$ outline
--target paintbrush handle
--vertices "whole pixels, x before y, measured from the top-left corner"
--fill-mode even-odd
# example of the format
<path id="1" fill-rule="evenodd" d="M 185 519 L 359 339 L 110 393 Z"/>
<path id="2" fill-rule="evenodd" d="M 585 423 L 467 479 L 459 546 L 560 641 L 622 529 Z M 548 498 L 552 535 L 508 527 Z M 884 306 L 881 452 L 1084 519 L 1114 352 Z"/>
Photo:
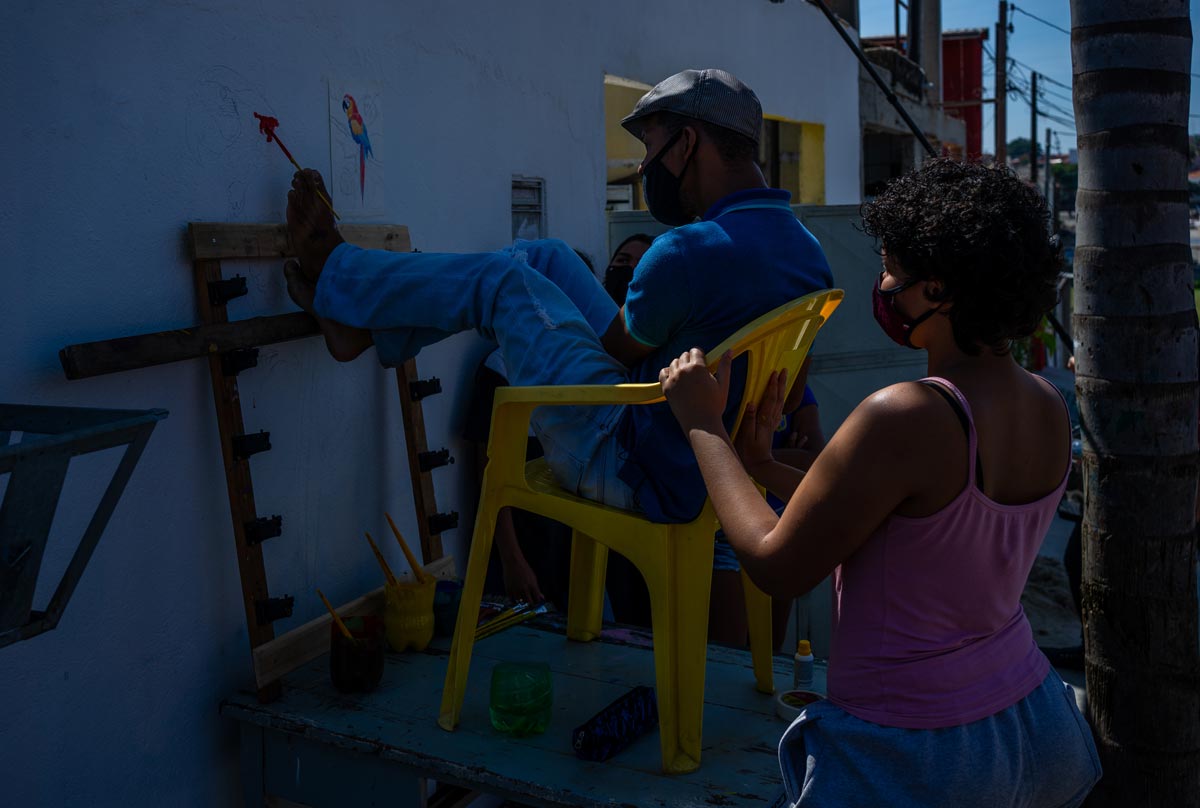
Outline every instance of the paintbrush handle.
<path id="1" fill-rule="evenodd" d="M 322 192 L 318 191 L 318 195 L 329 210 L 336 220 L 340 220 L 340 216 L 333 207 L 331 201 Z"/>
<path id="2" fill-rule="evenodd" d="M 378 547 L 368 532 L 366 532 L 365 536 L 379 564 L 382 569 L 389 584 L 393 586 L 397 586 L 398 582 Z"/>
<path id="3" fill-rule="evenodd" d="M 541 612 L 535 611 L 530 611 L 517 614 L 506 620 L 502 624 L 498 624 L 494 621 L 481 628 L 476 630 L 476 640 L 482 639 L 493 635 L 499 632 L 537 616 Z"/>
<path id="4" fill-rule="evenodd" d="M 353 642 L 356 641 L 353 635 L 342 620 L 321 590 L 317 589 L 316 591 L 338 627 L 347 639 Z"/>
<path id="5" fill-rule="evenodd" d="M 297 171 L 303 171 L 302 167 L 297 162 L 286 147 L 278 137 L 279 136 L 272 134 L 274 139 L 287 158 Z M 316 189 L 317 195 L 327 207 L 336 220 L 340 220 L 340 216 L 333 207 L 330 200 L 320 189 Z"/>
<path id="6" fill-rule="evenodd" d="M 536 606 L 530 603 L 522 602 L 502 611 L 476 629 L 477 633 L 482 632 L 486 636 L 528 618 L 545 612 L 546 608 L 544 604 Z"/>
<path id="7" fill-rule="evenodd" d="M 385 516 L 391 529 L 395 536 L 417 580 L 423 582 L 428 581 L 428 575 L 425 571 L 412 552 L 404 539 L 390 515 L 385 512 Z"/>

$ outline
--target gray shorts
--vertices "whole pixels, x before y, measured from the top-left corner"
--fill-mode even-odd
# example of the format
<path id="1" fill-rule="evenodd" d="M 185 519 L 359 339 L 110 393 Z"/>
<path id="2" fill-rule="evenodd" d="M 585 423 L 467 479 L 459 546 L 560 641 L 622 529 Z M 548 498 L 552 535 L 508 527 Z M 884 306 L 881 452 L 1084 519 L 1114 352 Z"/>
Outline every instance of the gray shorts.
<path id="1" fill-rule="evenodd" d="M 809 706 L 784 734 L 779 744 L 779 755 L 789 806 L 860 806 L 986 806 L 994 808 L 1079 806 L 1102 774 L 1090 728 L 1076 707 L 1073 691 L 1052 669 L 1040 686 L 1020 702 L 992 716 L 961 726 L 929 731 L 888 727 L 861 720 L 825 700 Z"/>

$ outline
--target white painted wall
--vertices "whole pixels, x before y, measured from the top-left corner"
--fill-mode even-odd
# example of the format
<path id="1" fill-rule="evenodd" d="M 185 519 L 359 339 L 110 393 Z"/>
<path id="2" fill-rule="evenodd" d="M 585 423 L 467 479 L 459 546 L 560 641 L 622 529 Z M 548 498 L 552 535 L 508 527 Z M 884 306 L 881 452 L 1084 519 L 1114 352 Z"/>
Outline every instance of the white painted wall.
<path id="1" fill-rule="evenodd" d="M 0 400 L 24 403 L 170 409 L 170 418 L 159 425 L 58 630 L 0 650 L 0 756 L 5 805 L 226 805 L 239 803 L 235 729 L 216 713 L 221 696 L 250 682 L 250 663 L 207 368 L 198 361 L 67 383 L 56 358 L 64 345 L 194 324 L 197 319 L 183 232 L 187 221 L 281 221 L 292 168 L 255 133 L 252 110 L 278 116 L 285 141 L 300 161 L 324 167 L 329 150 L 324 76 L 350 77 L 385 85 L 387 152 L 381 152 L 391 221 L 408 224 L 420 250 L 480 251 L 506 244 L 510 234 L 509 185 L 513 173 L 547 179 L 550 233 L 598 255 L 605 245 L 602 77 L 607 72 L 652 83 L 684 67 L 724 66 L 756 89 L 768 111 L 791 118 L 826 123 L 828 202 L 857 203 L 859 182 L 858 70 L 850 53 L 810 5 L 724 0 L 498 3 L 468 0 L 333 5 L 309 0 L 72 3 L 13 0 L 0 5 L 0 141 L 6 192 L 0 196 Z M 247 429 L 269 429 L 275 449 L 251 461 L 260 514 L 282 513 L 286 534 L 265 546 L 271 591 L 298 597 L 292 627 L 320 613 L 315 586 L 340 603 L 379 583 L 360 531 L 386 534 L 381 511 L 390 509 L 415 537 L 394 380 L 369 356 L 340 367 L 312 340 L 264 349 L 258 368 L 240 377 Z M 464 453 L 458 438 L 471 372 L 485 344 L 464 334 L 422 353 L 421 370 L 441 376 L 446 392 L 425 407 L 430 445 Z M 39 603 L 44 603 L 116 461 L 100 455 L 74 465 L 47 552 Z M 253 294 L 229 307 L 234 318 L 291 309 L 274 266 L 244 266 Z M 474 511 L 464 463 L 436 474 L 439 506 L 460 511 L 467 527 Z M 445 538 L 458 545 L 470 532 L 462 527 Z M 384 543 L 395 567 L 405 563 Z"/>

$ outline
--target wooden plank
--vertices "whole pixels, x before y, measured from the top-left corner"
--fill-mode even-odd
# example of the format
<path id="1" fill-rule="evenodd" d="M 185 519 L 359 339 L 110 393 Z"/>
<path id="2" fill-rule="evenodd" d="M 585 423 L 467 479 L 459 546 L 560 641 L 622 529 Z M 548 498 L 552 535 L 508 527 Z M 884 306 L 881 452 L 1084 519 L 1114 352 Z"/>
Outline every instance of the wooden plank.
<path id="1" fill-rule="evenodd" d="M 284 697 L 265 707 L 242 695 L 224 701 L 221 714 L 290 738 L 319 744 L 339 754 L 352 752 L 372 760 L 380 773 L 399 766 L 435 779 L 515 799 L 523 804 L 604 807 L 635 804 L 641 808 L 772 808 L 782 795 L 776 744 L 789 723 L 774 714 L 774 697 L 755 691 L 749 653 L 709 649 L 705 711 L 704 756 L 700 770 L 685 776 L 662 775 L 657 732 L 648 733 L 608 761 L 596 763 L 577 760 L 570 743 L 573 729 L 634 685 L 654 682 L 653 650 L 599 642 L 579 643 L 536 628 L 516 627 L 498 637 L 478 643 L 472 662 L 473 687 L 468 687 L 461 726 L 449 734 L 436 724 L 445 670 L 445 642 L 438 640 L 424 653 L 387 654 L 382 684 L 370 694 L 338 694 L 330 685 L 326 659 L 315 660 L 286 679 Z M 552 669 L 554 692 L 550 724 L 544 734 L 517 739 L 494 731 L 489 721 L 487 675 L 497 662 L 546 660 Z M 778 687 L 791 680 L 791 659 L 776 656 L 773 669 Z M 816 664 L 814 689 L 824 690 L 825 665 Z"/>
<path id="2" fill-rule="evenodd" d="M 424 804 L 424 781 L 420 773 L 395 767 L 379 768 L 371 757 L 332 749 L 327 746 L 300 738 L 284 736 L 278 733 L 264 733 L 261 750 L 263 788 L 267 796 L 264 807 L 305 808 L 422 808 Z"/>
<path id="3" fill-rule="evenodd" d="M 312 659 L 329 650 L 329 626 L 333 619 L 328 614 L 324 614 L 257 648 L 252 651 L 257 687 L 262 688 L 293 671 Z M 381 587 L 337 608 L 338 615 L 344 617 L 383 612 L 385 590 Z M 456 574 L 454 556 L 446 556 L 425 566 L 426 571 L 438 579 L 453 578 Z M 412 579 L 411 571 L 406 571 L 397 576 L 402 579 Z"/>
<path id="4" fill-rule="evenodd" d="M 188 225 L 188 241 L 194 261 L 233 259 L 285 258 L 295 254 L 290 246 L 285 224 L 238 224 L 194 222 Z M 396 225 L 365 225 L 345 224 L 338 228 L 345 240 L 363 248 L 407 252 L 412 250 L 408 227 Z"/>
<path id="5" fill-rule="evenodd" d="M 431 472 L 422 471 L 419 464 L 419 455 L 428 450 L 422 406 L 419 400 L 413 400 L 409 383 L 418 379 L 415 360 L 410 359 L 396 370 L 402 413 L 403 428 L 405 433 L 410 477 L 412 484 L 419 536 L 424 564 L 443 556 L 443 548 L 440 535 L 431 533 L 429 526 L 429 517 L 437 513 L 436 498 Z"/>
<path id="6" fill-rule="evenodd" d="M 320 333 L 316 322 L 306 311 L 279 315 L 258 317 L 232 322 L 219 322 L 188 328 L 66 346 L 58 354 L 67 378 L 73 380 L 202 357 L 233 350 L 263 346 L 307 337 Z"/>
<path id="7" fill-rule="evenodd" d="M 266 600 L 269 596 L 261 545 L 248 544 L 243 526 L 257 517 L 248 459 L 234 457 L 232 438 L 245 432 L 236 377 L 224 376 L 219 353 L 209 355 L 209 366 L 220 438 L 237 557 L 251 651 L 275 638 L 271 622 L 259 623 L 256 602 Z M 221 280 L 221 266 L 219 261 L 195 261 L 195 283 L 200 316 L 207 324 L 227 322 L 226 307 L 213 305 L 209 296 L 209 282 Z M 269 701 L 278 697 L 279 689 L 276 684 L 259 689 L 259 699 Z"/>

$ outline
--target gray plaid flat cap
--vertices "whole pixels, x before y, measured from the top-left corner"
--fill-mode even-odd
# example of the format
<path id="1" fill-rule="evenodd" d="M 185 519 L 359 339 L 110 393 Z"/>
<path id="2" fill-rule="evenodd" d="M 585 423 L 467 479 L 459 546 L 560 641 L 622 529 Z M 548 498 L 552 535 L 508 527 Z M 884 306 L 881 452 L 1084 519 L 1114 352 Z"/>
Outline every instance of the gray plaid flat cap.
<path id="1" fill-rule="evenodd" d="M 620 124 L 640 140 L 644 118 L 659 112 L 669 112 L 707 122 L 737 132 L 758 143 L 762 119 L 761 104 L 753 91 L 728 72 L 718 69 L 688 69 L 676 74 L 662 81 L 643 96 Z"/>

